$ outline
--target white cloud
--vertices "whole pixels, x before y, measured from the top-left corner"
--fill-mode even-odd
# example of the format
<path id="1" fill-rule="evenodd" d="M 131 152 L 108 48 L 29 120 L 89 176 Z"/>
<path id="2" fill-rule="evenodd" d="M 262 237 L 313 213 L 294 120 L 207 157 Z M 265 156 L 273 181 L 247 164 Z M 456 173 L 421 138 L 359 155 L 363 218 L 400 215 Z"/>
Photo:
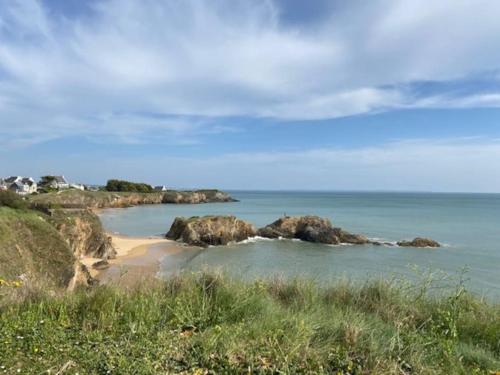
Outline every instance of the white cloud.
<path id="1" fill-rule="evenodd" d="M 499 107 L 499 92 L 475 92 L 463 98 L 445 94 L 418 97 L 410 90 L 401 88 L 412 82 L 464 79 L 479 72 L 498 71 L 500 67 L 500 29 L 500 2 L 491 0 L 448 0 L 432 2 L 384 0 L 347 3 L 312 27 L 300 27 L 283 22 L 277 5 L 269 0 L 254 1 L 136 0 L 109 0 L 96 3 L 95 9 L 84 17 L 70 20 L 47 11 L 41 2 L 16 0 L 3 3 L 0 13 L 0 134 L 6 135 L 2 143 L 31 143 L 67 135 L 128 135 L 141 138 L 153 127 L 172 130 L 171 121 L 153 121 L 147 117 L 124 120 L 118 113 L 158 113 L 195 116 L 267 116 L 283 119 L 313 119 L 330 118 L 395 108 L 422 107 Z M 184 142 L 203 127 L 180 121 L 187 129 L 178 142 Z"/>

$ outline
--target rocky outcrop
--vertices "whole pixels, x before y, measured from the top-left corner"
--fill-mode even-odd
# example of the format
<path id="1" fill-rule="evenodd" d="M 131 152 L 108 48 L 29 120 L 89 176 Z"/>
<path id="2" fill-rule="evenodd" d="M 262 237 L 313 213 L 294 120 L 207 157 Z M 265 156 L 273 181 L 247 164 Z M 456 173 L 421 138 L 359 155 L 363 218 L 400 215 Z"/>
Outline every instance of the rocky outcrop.
<path id="1" fill-rule="evenodd" d="M 217 190 L 208 190 L 186 191 L 173 191 L 167 191 L 163 193 L 162 203 L 169 204 L 169 203 L 178 204 L 193 204 L 206 203 L 229 202 L 236 202 L 237 200 L 233 199 L 230 195 L 224 192 Z"/>
<path id="2" fill-rule="evenodd" d="M 191 204 L 221 202 L 232 202 L 236 201 L 227 193 L 217 190 L 176 191 L 172 190 L 162 192 L 144 193 L 115 192 L 99 191 L 98 192 L 74 190 L 64 190 L 66 191 L 53 192 L 30 197 L 30 203 L 32 208 L 39 209 L 61 208 L 72 209 L 81 209 L 88 208 L 92 209 L 111 208 L 121 208 L 147 204 Z"/>
<path id="3" fill-rule="evenodd" d="M 106 235 L 99 219 L 96 214 L 89 210 L 56 210 L 51 213 L 51 221 L 55 227 L 68 244 L 74 255 L 78 258 L 85 256 L 96 258 L 107 259 L 116 257 L 116 252 L 112 245 L 110 237 Z"/>
<path id="4" fill-rule="evenodd" d="M 397 243 L 398 246 L 405 247 L 416 247 L 420 248 L 429 247 L 434 248 L 441 247 L 441 245 L 436 241 L 428 238 L 424 238 L 418 237 L 410 241 L 401 241 Z"/>
<path id="5" fill-rule="evenodd" d="M 232 216 L 205 216 L 203 217 L 195 217 L 187 218 L 177 217 L 166 236 L 167 238 L 183 242 L 190 245 L 206 247 L 210 245 L 226 245 L 229 243 L 242 241 L 251 237 L 255 236 L 256 232 L 254 227 L 249 223 Z"/>
<path id="6" fill-rule="evenodd" d="M 330 220 L 316 216 L 310 216 L 292 217 L 286 216 L 279 219 L 267 226 L 258 230 L 257 234 L 262 237 L 271 238 L 293 238 L 305 241 L 328 244 L 339 244 L 343 243 L 356 244 L 366 244 L 371 242 L 367 238 L 361 235 L 352 234 L 339 228 L 333 227 Z"/>
<path id="7" fill-rule="evenodd" d="M 78 261 L 76 261 L 74 265 L 73 272 L 73 276 L 70 280 L 67 287 L 68 291 L 72 291 L 79 287 L 87 287 L 95 285 L 99 282 L 91 276 L 89 271 L 87 267 Z"/>

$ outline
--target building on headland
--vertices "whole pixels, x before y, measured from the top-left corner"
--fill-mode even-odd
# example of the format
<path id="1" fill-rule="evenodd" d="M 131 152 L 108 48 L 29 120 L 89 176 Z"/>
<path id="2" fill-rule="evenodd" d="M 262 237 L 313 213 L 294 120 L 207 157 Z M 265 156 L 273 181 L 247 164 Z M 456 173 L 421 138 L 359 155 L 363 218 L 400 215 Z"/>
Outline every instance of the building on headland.
<path id="1" fill-rule="evenodd" d="M 101 188 L 101 186 L 97 185 L 84 185 L 84 190 L 91 191 L 95 192 L 100 190 Z"/>
<path id="2" fill-rule="evenodd" d="M 70 185 L 69 183 L 69 188 L 73 189 L 82 190 L 82 191 L 85 190 L 85 186 L 82 184 L 75 183 L 71 183 Z"/>
<path id="3" fill-rule="evenodd" d="M 35 193 L 37 192 L 37 184 L 32 177 L 27 177 L 15 176 L 11 176 L 7 178 L 0 181 L 0 190 L 9 190 L 21 195 L 25 195 Z"/>
<path id="4" fill-rule="evenodd" d="M 155 186 L 154 189 L 156 191 L 166 191 L 169 189 L 166 186 L 162 185 L 160 186 Z"/>
<path id="5" fill-rule="evenodd" d="M 56 190 L 69 189 L 70 185 L 64 176 L 60 176 L 50 175 L 48 176 L 43 176 L 39 184 L 45 188 L 58 189 Z"/>

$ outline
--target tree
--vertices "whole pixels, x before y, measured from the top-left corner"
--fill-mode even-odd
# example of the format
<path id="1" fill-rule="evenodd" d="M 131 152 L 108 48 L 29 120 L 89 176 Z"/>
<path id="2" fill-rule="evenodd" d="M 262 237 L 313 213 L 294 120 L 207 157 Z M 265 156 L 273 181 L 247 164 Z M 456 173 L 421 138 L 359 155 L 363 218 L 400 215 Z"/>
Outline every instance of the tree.
<path id="1" fill-rule="evenodd" d="M 112 179 L 108 180 L 105 188 L 106 191 L 121 192 L 134 192 L 149 193 L 153 191 L 153 187 L 151 185 L 143 183 L 138 183 L 122 180 Z"/>

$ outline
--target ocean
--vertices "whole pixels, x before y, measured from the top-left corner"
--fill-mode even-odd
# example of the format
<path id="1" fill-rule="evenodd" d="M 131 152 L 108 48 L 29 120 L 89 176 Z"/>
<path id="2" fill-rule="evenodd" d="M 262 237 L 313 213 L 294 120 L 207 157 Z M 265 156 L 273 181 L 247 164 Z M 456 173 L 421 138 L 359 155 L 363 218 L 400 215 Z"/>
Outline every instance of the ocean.
<path id="1" fill-rule="evenodd" d="M 210 268 L 216 268 L 245 279 L 261 277 L 300 277 L 311 278 L 320 282 L 341 279 L 356 281 L 378 278 L 422 280 L 432 274 L 434 278 L 443 280 L 435 285 L 455 285 L 459 277 L 463 278 L 468 289 L 486 297 L 500 298 L 500 194 L 395 193 L 335 192 L 294 192 L 230 191 L 231 195 L 240 202 L 191 205 L 151 205 L 120 209 L 105 209 L 100 215 L 104 226 L 108 231 L 133 236 L 162 236 L 167 232 L 176 216 L 234 215 L 261 227 L 284 215 L 316 215 L 329 218 L 333 224 L 354 233 L 364 234 L 369 238 L 392 242 L 421 236 L 433 238 L 445 246 L 438 249 L 421 249 L 365 245 L 361 246 L 345 245 L 336 246 L 315 244 L 292 240 L 275 240 L 255 239 L 232 245 L 191 251 L 166 257 L 162 263 L 161 272 L 166 275 L 181 270 L 194 271 Z"/>

